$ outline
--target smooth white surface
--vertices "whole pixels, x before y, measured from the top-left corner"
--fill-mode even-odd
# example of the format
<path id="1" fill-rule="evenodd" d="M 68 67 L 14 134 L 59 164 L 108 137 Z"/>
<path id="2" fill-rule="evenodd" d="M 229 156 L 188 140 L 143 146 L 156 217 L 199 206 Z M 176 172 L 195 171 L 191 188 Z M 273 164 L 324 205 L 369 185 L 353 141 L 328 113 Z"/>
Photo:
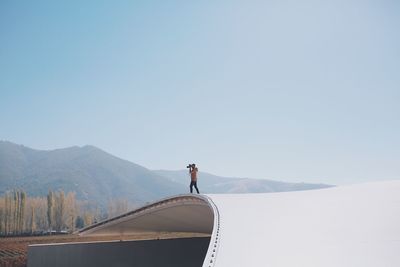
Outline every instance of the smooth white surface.
<path id="1" fill-rule="evenodd" d="M 307 191 L 259 194 L 225 195 L 209 195 L 218 208 L 220 217 L 220 241 L 215 267 L 250 266 L 285 267 L 301 266 L 308 267 L 319 266 L 328 267 L 332 266 L 339 267 L 400 267 L 400 181 L 390 181 Z"/>
<path id="2" fill-rule="evenodd" d="M 182 231 L 211 233 L 209 248 L 202 267 L 257 267 L 361 267 L 400 267 L 400 180 L 314 190 L 278 193 L 221 195 L 183 195 L 164 199 L 121 216 L 87 228 L 81 231 L 81 235 L 128 234 L 132 232 L 149 231 Z"/>

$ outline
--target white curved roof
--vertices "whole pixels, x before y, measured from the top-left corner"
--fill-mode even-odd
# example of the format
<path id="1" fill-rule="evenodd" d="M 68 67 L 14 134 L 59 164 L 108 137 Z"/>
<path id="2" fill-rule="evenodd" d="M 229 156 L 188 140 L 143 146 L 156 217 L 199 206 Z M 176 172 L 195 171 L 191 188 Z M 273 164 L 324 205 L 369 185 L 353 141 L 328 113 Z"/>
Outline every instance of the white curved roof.
<path id="1" fill-rule="evenodd" d="M 211 195 L 206 196 L 184 195 L 163 200 L 116 218 L 83 230 L 81 234 L 98 234 L 121 233 L 144 230 L 141 225 L 147 225 L 147 231 L 167 230 L 211 233 L 211 239 L 207 255 L 202 267 L 263 266 L 281 267 L 304 266 L 310 267 L 317 266 L 364 267 L 375 266 L 396 267 L 400 266 L 400 181 L 392 181 L 307 191 L 259 194 Z"/>

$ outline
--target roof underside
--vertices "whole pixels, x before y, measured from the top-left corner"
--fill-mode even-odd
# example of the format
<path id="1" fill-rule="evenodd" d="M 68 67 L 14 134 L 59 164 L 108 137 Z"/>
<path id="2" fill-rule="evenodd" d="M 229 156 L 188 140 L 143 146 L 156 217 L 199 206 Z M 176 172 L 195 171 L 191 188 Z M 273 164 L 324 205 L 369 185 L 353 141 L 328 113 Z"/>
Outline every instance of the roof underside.
<path id="1" fill-rule="evenodd" d="M 105 235 L 125 235 L 134 234 L 140 232 L 187 232 L 212 234 L 214 218 L 213 212 L 208 203 L 203 197 L 191 195 L 184 195 L 162 200 L 125 214 L 88 227 L 80 231 L 80 235 L 94 235 L 98 236 Z"/>

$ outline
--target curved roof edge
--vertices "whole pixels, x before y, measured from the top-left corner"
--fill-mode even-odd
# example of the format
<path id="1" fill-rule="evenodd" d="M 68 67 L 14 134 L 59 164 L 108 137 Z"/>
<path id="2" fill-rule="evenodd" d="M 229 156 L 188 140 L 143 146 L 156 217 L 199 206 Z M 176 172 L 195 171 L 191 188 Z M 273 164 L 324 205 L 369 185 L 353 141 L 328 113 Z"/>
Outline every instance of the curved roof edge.
<path id="1" fill-rule="evenodd" d="M 121 215 L 94 224 L 80 230 L 77 233 L 82 236 L 87 235 L 103 235 L 128 234 L 134 232 L 145 232 L 150 231 L 159 232 L 163 231 L 176 232 L 194 232 L 211 234 L 209 246 L 203 263 L 203 267 L 214 267 L 216 256 L 218 252 L 220 236 L 220 215 L 217 207 L 209 197 L 204 195 L 188 194 L 183 194 L 162 199 Z"/>
<path id="2" fill-rule="evenodd" d="M 216 205 L 209 196 L 204 196 L 204 197 L 208 202 L 213 211 L 214 215 L 213 229 L 211 237 L 210 242 L 206 255 L 205 259 L 203 263 L 203 267 L 212 267 L 214 266 L 216 261 L 216 257 L 218 253 L 220 242 L 221 235 L 220 226 L 220 214 L 218 209 Z"/>

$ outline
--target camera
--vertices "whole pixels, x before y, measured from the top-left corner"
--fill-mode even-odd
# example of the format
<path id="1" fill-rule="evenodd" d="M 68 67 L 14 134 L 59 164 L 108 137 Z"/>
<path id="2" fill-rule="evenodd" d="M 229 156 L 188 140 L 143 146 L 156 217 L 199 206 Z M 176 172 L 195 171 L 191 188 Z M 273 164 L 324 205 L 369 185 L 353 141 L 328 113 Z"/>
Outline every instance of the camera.
<path id="1" fill-rule="evenodd" d="M 193 164 L 189 164 L 189 165 L 185 167 L 187 168 L 194 168 L 195 166 L 194 162 Z"/>

